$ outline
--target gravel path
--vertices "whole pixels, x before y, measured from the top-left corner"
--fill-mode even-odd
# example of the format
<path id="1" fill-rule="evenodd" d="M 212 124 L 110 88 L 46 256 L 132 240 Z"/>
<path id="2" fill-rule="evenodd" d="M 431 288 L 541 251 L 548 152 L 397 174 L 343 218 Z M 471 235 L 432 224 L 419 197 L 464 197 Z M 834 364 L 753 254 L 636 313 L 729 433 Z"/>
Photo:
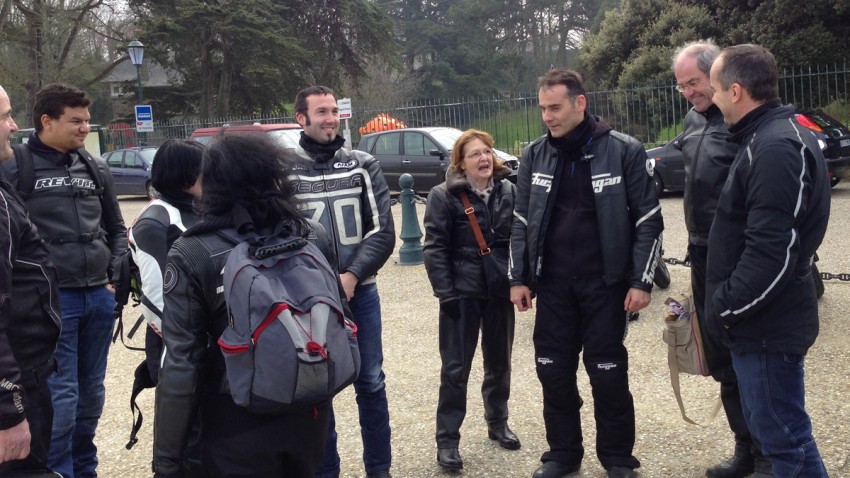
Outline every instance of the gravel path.
<path id="1" fill-rule="evenodd" d="M 399 266 L 396 254 L 380 272 L 379 281 L 383 307 L 385 367 L 393 433 L 394 477 L 444 477 L 435 460 L 434 421 L 440 366 L 437 342 L 437 300 L 433 296 L 423 266 Z M 682 266 L 670 266 L 672 284 L 668 290 L 655 290 L 651 305 L 630 325 L 626 341 L 631 357 L 630 383 L 635 400 L 637 420 L 636 456 L 642 461 L 639 475 L 645 478 L 702 477 L 705 469 L 731 453 L 734 440 L 722 414 L 705 428 L 688 425 L 681 418 L 671 390 L 666 363 L 666 346 L 660 341 L 664 298 L 688 288 L 689 270 Z M 479 351 L 471 376 L 467 419 L 462 429 L 461 454 L 465 463 L 463 477 L 529 477 L 539 464 L 539 457 L 546 449 L 541 392 L 534 368 L 532 344 L 533 313 L 518 314 L 514 351 L 510 425 L 523 442 L 520 451 L 506 451 L 488 439 L 479 390 L 482 377 Z M 850 381 L 847 373 L 850 356 L 847 340 L 850 282 L 827 281 L 825 296 L 820 300 L 821 333 L 807 358 L 807 407 L 813 418 L 815 436 L 831 477 L 850 477 Z M 131 450 L 125 450 L 131 422 L 129 399 L 133 371 L 142 358 L 141 353 L 128 351 L 119 345 L 112 348 L 107 377 L 107 402 L 97 438 L 101 463 L 99 470 L 102 477 L 149 477 L 154 393 L 143 391 L 139 401 L 146 418 L 137 445 Z M 850 183 L 834 187 L 830 228 L 819 252 L 821 272 L 850 272 L 850 255 L 846 251 L 850 229 Z M 361 460 L 362 448 L 353 391 L 349 388 L 335 399 L 343 477 L 365 477 Z M 662 197 L 667 257 L 683 258 L 686 245 L 680 194 Z M 579 477 L 604 477 L 604 471 L 595 456 L 595 433 L 589 384 L 584 370 L 579 370 L 579 386 L 586 403 L 582 410 L 586 455 Z M 705 417 L 719 388 L 710 378 L 682 376 L 682 388 L 691 417 Z M 122 197 L 121 206 L 128 223 L 145 203 L 144 199 Z M 400 206 L 393 206 L 398 234 L 401 226 Z M 416 207 L 421 222 L 425 206 Z"/>

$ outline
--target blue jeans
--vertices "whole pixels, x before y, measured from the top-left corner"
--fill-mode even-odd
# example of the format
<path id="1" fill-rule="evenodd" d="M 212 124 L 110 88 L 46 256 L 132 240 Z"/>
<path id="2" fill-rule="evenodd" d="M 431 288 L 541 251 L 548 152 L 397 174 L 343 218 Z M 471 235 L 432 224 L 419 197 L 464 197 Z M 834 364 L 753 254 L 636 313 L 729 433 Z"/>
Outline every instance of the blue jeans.
<path id="1" fill-rule="evenodd" d="M 67 478 L 82 478 L 97 477 L 97 449 L 94 443 L 95 432 L 105 402 L 105 389 L 104 384 L 109 346 L 114 323 L 113 312 L 115 305 L 114 295 L 104 285 L 85 288 L 60 288 L 62 330 L 55 355 L 59 371 L 52 375 L 48 381 L 52 396 L 54 411 L 52 436 L 49 455 L 49 466 Z"/>
<path id="2" fill-rule="evenodd" d="M 363 459 L 366 472 L 371 473 L 387 470 L 391 467 L 391 433 L 389 421 L 388 405 L 385 388 L 385 376 L 382 369 L 383 358 L 382 343 L 381 311 L 377 285 L 373 284 L 358 285 L 349 304 L 355 322 L 358 328 L 358 344 L 361 357 L 361 368 L 359 376 L 354 383 L 363 443 Z M 333 478 L 339 476 L 340 468 L 340 460 L 337 450 L 337 434 L 335 430 L 335 419 L 332 412 L 323 461 L 315 474 L 316 478 Z"/>
<path id="3" fill-rule="evenodd" d="M 778 478 L 803 477 L 809 478 L 828 477 L 812 433 L 812 425 L 805 408 L 804 356 L 795 354 L 761 351 L 763 352 L 740 353 L 732 352 L 732 361 L 738 380 L 745 417 L 751 433 L 760 445 L 763 455 L 771 461 L 774 475 Z"/>

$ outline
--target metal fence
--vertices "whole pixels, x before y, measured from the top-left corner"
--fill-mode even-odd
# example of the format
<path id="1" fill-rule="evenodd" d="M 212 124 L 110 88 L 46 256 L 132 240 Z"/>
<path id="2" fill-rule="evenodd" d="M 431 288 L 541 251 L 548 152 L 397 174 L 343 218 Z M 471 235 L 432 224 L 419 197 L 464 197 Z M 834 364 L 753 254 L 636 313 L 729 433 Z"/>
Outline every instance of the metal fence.
<path id="1" fill-rule="evenodd" d="M 508 94 L 482 98 L 460 98 L 452 100 L 435 100 L 373 108 L 359 108 L 355 103 L 353 118 L 343 121 L 351 126 L 352 142 L 356 145 L 361 136 L 358 129 L 382 113 L 405 123 L 406 127 L 447 126 L 460 129 L 475 128 L 487 131 L 494 136 L 497 148 L 519 155 L 525 146 L 545 132 L 538 108 L 536 92 L 521 94 Z M 690 106 L 678 91 L 671 79 L 670 83 L 639 86 L 603 91 L 592 91 L 587 94 L 589 111 L 602 117 L 616 129 L 635 137 L 649 146 L 666 143 L 682 131 L 682 121 Z M 797 109 L 823 109 L 846 124 L 850 119 L 850 72 L 845 63 L 839 65 L 784 69 L 779 80 L 779 94 L 785 103 L 793 104 Z M 169 138 L 188 138 L 195 128 L 252 123 L 295 123 L 294 117 L 276 116 L 272 117 L 230 117 L 210 119 L 188 119 L 155 123 L 155 131 L 144 137 L 127 128 L 105 128 L 107 150 L 143 143 L 157 146 Z"/>

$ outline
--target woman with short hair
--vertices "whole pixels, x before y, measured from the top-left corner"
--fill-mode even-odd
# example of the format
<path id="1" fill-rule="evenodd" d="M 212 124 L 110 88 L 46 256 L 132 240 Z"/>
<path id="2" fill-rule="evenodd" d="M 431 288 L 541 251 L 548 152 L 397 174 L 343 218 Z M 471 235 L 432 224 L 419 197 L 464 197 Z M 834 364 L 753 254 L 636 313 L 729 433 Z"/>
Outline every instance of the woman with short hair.
<path id="1" fill-rule="evenodd" d="M 435 294 L 439 299 L 439 345 L 442 364 L 437 417 L 436 437 L 439 465 L 447 471 L 456 471 L 464 467 L 459 452 L 460 428 L 465 416 L 467 384 L 479 334 L 481 329 L 484 372 L 482 392 L 489 437 L 505 449 L 514 450 L 520 448 L 520 441 L 507 425 L 511 367 L 511 353 L 515 325 L 514 307 L 510 301 L 507 274 L 508 249 L 516 188 L 508 179 L 511 171 L 495 156 L 493 138 L 486 132 L 468 129 L 456 140 L 445 182 L 433 188 L 428 196 L 424 222 L 425 228 L 424 259 L 427 272 Z M 483 240 L 477 240 L 475 224 Z"/>

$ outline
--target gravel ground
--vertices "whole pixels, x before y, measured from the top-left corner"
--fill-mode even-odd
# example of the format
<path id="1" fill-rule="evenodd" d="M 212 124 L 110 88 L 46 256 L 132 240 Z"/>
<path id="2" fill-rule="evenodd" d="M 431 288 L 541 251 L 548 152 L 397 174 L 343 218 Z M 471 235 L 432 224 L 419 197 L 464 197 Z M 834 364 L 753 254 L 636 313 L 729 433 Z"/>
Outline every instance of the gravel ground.
<path id="1" fill-rule="evenodd" d="M 443 475 L 435 460 L 434 423 L 440 368 L 437 340 L 437 300 L 433 297 L 423 266 L 399 266 L 396 253 L 378 275 L 383 307 L 385 367 L 393 437 L 393 474 L 397 477 L 434 477 Z M 635 400 L 637 423 L 636 457 L 641 460 L 640 477 L 703 477 L 705 469 L 731 453 L 734 441 L 722 414 L 705 428 L 688 425 L 681 418 L 672 393 L 661 334 L 664 298 L 688 288 L 689 270 L 682 266 L 669 266 L 673 282 L 668 290 L 654 290 L 652 302 L 630 326 L 626 341 L 631 357 L 630 383 Z M 477 391 L 482 379 L 480 352 L 472 371 L 467 415 L 460 450 L 465 463 L 464 477 L 529 477 L 539 464 L 539 456 L 547 449 L 542 414 L 541 390 L 534 369 L 532 342 L 533 313 L 518 313 L 514 351 L 510 425 L 523 442 L 520 451 L 505 451 L 487 437 L 483 408 Z M 821 331 L 807 358 L 807 407 L 813 419 L 814 433 L 831 477 L 850 477 L 850 385 L 848 379 L 847 312 L 850 308 L 850 282 L 827 281 L 825 295 L 820 301 Z M 117 346 L 112 348 L 107 377 L 107 400 L 97 439 L 101 463 L 99 471 L 103 477 L 150 477 L 154 393 L 145 390 L 138 401 L 146 417 L 137 444 L 131 451 L 125 449 L 132 419 L 128 404 L 133 372 L 143 355 Z M 843 183 L 833 189 L 831 224 L 819 253 L 821 272 L 850 272 L 850 256 L 844 250 L 850 230 L 850 185 Z M 362 448 L 353 391 L 350 387 L 335 400 L 343 477 L 364 477 L 361 458 Z M 662 197 L 667 257 L 683 258 L 686 246 L 680 193 Z M 595 456 L 595 431 L 588 377 L 580 368 L 578 385 L 585 399 L 583 414 L 586 458 L 577 477 L 604 477 L 604 471 Z M 709 378 L 682 376 L 682 388 L 691 417 L 705 419 L 719 387 Z M 141 198 L 121 198 L 125 220 L 130 222 L 145 203 Z M 401 227 L 400 206 L 393 206 L 398 233 Z M 416 206 L 420 223 L 425 206 Z"/>

